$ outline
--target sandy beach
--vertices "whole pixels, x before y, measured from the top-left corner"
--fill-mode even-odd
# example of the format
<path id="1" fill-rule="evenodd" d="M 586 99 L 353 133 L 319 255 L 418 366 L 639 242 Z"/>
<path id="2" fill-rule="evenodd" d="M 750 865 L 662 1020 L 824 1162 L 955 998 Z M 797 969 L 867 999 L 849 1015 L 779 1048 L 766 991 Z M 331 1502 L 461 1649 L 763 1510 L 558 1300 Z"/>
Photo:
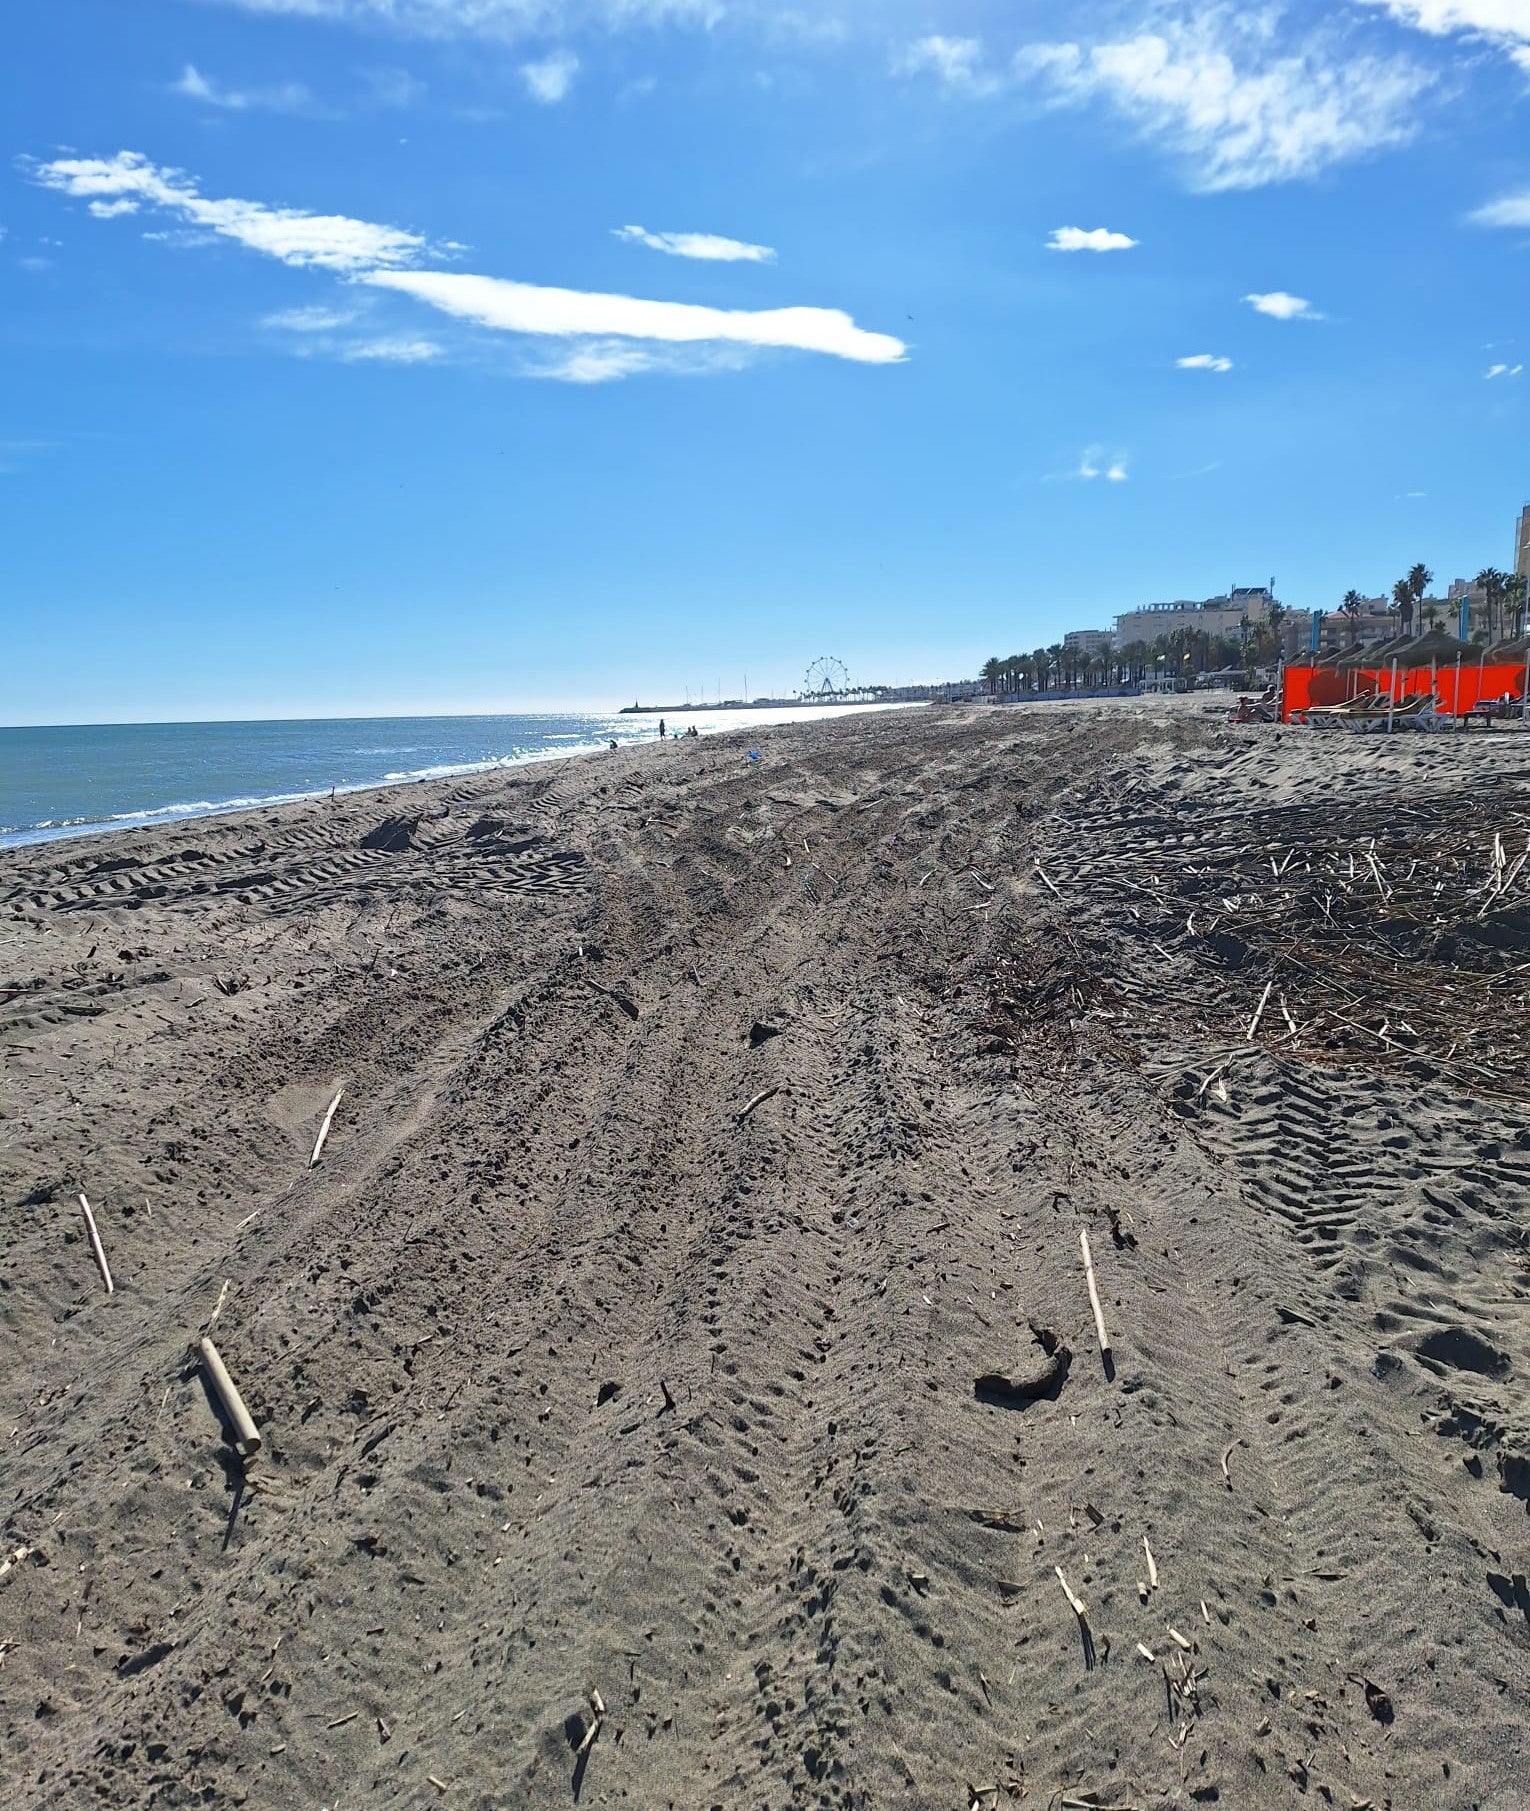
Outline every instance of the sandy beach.
<path id="1" fill-rule="evenodd" d="M 1229 726 L 1199 699 L 898 712 L 745 732 L 0 854 L 0 1771 L 12 1811 L 95 1806 L 756 1808 L 1277 1806 L 1521 1808 L 1530 1706 L 1530 1177 L 1530 735 L 1355 737 Z M 209 1331 L 264 1440 L 247 1466 L 224 1434 L 197 1350 Z M 115 1288 L 105 1292 L 79 1195 L 90 1201 Z"/>

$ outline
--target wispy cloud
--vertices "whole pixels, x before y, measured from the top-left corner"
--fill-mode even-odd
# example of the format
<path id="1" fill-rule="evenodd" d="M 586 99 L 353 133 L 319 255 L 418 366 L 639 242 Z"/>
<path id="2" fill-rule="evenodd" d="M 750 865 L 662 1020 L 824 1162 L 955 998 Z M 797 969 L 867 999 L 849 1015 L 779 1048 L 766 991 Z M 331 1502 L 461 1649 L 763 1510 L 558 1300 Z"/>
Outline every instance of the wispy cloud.
<path id="1" fill-rule="evenodd" d="M 285 113 L 308 113 L 317 111 L 317 104 L 310 90 L 300 82 L 288 82 L 243 90 L 224 87 L 187 62 L 180 78 L 170 86 L 172 92 L 200 103 L 228 111 L 267 110 Z"/>
<path id="2" fill-rule="evenodd" d="M 1521 363 L 1517 363 L 1511 366 L 1503 363 L 1494 363 L 1484 374 L 1485 379 L 1490 380 L 1501 378 L 1518 378 L 1522 373 L 1525 366 Z"/>
<path id="3" fill-rule="evenodd" d="M 1123 233 L 1102 228 L 1084 230 L 1074 226 L 1066 226 L 1054 230 L 1048 242 L 1048 249 L 1069 253 L 1084 251 L 1102 253 L 1135 248 L 1139 242 Z"/>
<path id="4" fill-rule="evenodd" d="M 582 385 L 594 385 L 618 380 L 653 369 L 652 355 L 642 347 L 627 343 L 597 342 L 578 347 L 556 358 L 526 367 L 527 375 Z"/>
<path id="5" fill-rule="evenodd" d="M 480 275 L 412 268 L 433 252 L 421 234 L 342 216 L 272 208 L 251 201 L 206 198 L 183 173 L 156 167 L 139 154 L 124 151 L 109 159 L 60 159 L 27 167 L 42 186 L 88 202 L 158 208 L 211 235 L 223 235 L 292 266 L 327 270 L 378 290 L 402 293 L 445 314 L 494 331 L 594 342 L 647 342 L 675 346 L 716 348 L 797 349 L 875 365 L 901 362 L 908 348 L 894 336 L 862 329 L 841 309 L 800 306 L 755 311 L 733 310 L 532 284 Z M 374 341 L 391 349 L 358 356 L 422 359 L 436 355 L 419 350 L 433 341 Z M 330 327 L 299 310 L 282 322 L 294 331 L 322 333 Z M 597 348 L 591 350 L 590 370 L 600 363 Z"/>
<path id="6" fill-rule="evenodd" d="M 1258 313 L 1282 321 L 1299 320 L 1323 320 L 1325 316 L 1313 307 L 1305 298 L 1281 291 L 1247 294 L 1242 299 Z"/>
<path id="7" fill-rule="evenodd" d="M 303 334 L 332 332 L 352 324 L 358 318 L 355 310 L 349 310 L 316 305 L 282 310 L 263 317 L 261 326 L 279 331 Z"/>
<path id="8" fill-rule="evenodd" d="M 1200 370 L 1217 373 L 1225 373 L 1233 369 L 1233 362 L 1224 356 L 1203 353 L 1179 358 L 1176 362 L 1177 368 L 1183 370 Z"/>
<path id="9" fill-rule="evenodd" d="M 1239 11 L 1218 5 L 1129 38 L 1097 43 L 1062 42 L 1029 46 L 1015 58 L 1016 71 L 1039 82 L 1060 105 L 1103 100 L 1184 161 L 1189 186 L 1204 191 L 1243 189 L 1313 176 L 1329 166 L 1408 141 L 1417 130 L 1417 104 L 1437 78 L 1403 57 L 1345 56 L 1327 36 L 1287 41 L 1278 9 L 1266 4 Z"/>
<path id="10" fill-rule="evenodd" d="M 1530 228 L 1530 190 L 1503 196 L 1474 210 L 1468 217 L 1469 223 L 1486 227 L 1516 229 Z"/>
<path id="11" fill-rule="evenodd" d="M 352 342 L 342 348 L 339 355 L 345 362 L 378 362 L 402 364 L 415 364 L 435 361 L 443 355 L 443 348 L 435 342 L 422 338 L 385 337 Z"/>
<path id="12" fill-rule="evenodd" d="M 394 109 L 406 109 L 415 105 L 425 95 L 427 84 L 406 70 L 392 67 L 373 67 L 360 72 L 367 91 L 366 100 L 374 107 Z"/>
<path id="13" fill-rule="evenodd" d="M 345 273 L 413 262 L 428 249 L 420 235 L 339 215 L 320 215 L 243 200 L 205 198 L 181 171 L 156 166 L 138 153 L 122 152 L 110 159 L 68 158 L 30 165 L 32 174 L 41 185 L 104 207 L 110 213 L 127 213 L 146 205 L 174 214 L 189 223 L 300 268 L 309 267 Z"/>
<path id="14" fill-rule="evenodd" d="M 1129 455 L 1123 450 L 1108 454 L 1101 444 L 1092 444 L 1084 449 L 1077 466 L 1068 476 L 1085 481 L 1092 481 L 1102 477 L 1108 481 L 1118 483 L 1127 481 L 1129 476 Z"/>
<path id="15" fill-rule="evenodd" d="M 537 102 L 547 105 L 557 104 L 566 98 L 580 67 L 579 57 L 570 52 L 559 52 L 540 60 L 523 64 L 519 72 L 526 91 Z"/>
<path id="16" fill-rule="evenodd" d="M 705 27 L 720 23 L 726 10 L 722 0 L 221 0 L 222 4 L 252 13 L 313 18 L 438 39 L 481 37 L 512 40 L 569 29 L 576 25 L 636 26 L 688 21 Z"/>
<path id="17" fill-rule="evenodd" d="M 982 98 L 997 94 L 1005 85 L 1004 78 L 985 64 L 983 46 L 980 40 L 935 34 L 918 39 L 893 59 L 894 74 L 933 76 L 943 91 L 952 96 Z"/>
<path id="18" fill-rule="evenodd" d="M 650 232 L 638 225 L 628 225 L 613 229 L 614 237 L 670 255 L 696 260 L 730 262 L 773 262 L 777 256 L 773 248 L 709 233 L 687 232 Z"/>
<path id="19" fill-rule="evenodd" d="M 791 348 L 822 353 L 858 362 L 884 364 L 902 361 L 907 352 L 903 343 L 892 336 L 863 330 L 843 311 L 813 307 L 793 307 L 756 311 L 733 310 L 536 285 L 484 276 L 434 271 L 377 270 L 361 279 L 376 287 L 407 294 L 447 314 L 495 331 L 574 338 L 628 339 L 679 344 L 731 343 L 763 348 Z"/>

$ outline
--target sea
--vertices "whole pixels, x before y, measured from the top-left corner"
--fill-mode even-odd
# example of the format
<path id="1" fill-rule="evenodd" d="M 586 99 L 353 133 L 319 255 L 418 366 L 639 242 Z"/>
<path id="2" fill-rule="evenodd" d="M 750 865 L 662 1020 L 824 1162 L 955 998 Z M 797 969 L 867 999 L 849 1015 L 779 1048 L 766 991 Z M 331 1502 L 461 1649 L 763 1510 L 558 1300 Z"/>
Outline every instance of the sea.
<path id="1" fill-rule="evenodd" d="M 0 848 L 197 817 L 340 792 L 466 775 L 656 738 L 660 717 L 595 712 L 0 728 Z M 668 718 L 668 733 L 694 725 L 701 734 L 834 716 L 877 707 L 784 705 L 759 709 L 694 711 Z"/>

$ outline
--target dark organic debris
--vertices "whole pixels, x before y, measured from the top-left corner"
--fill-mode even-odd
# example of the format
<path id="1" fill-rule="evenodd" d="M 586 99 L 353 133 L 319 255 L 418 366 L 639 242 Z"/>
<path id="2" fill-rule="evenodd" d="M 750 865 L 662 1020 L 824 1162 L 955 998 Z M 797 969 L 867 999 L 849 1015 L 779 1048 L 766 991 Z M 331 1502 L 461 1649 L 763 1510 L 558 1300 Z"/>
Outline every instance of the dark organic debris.
<path id="1" fill-rule="evenodd" d="M 1013 1406 L 1042 1399 L 1056 1400 L 1067 1377 L 1072 1359 L 1071 1349 L 1054 1330 L 1033 1324 L 1031 1329 L 1042 1354 L 1026 1371 L 1013 1375 L 995 1370 L 981 1374 L 973 1381 L 976 1399 L 998 1406 Z"/>

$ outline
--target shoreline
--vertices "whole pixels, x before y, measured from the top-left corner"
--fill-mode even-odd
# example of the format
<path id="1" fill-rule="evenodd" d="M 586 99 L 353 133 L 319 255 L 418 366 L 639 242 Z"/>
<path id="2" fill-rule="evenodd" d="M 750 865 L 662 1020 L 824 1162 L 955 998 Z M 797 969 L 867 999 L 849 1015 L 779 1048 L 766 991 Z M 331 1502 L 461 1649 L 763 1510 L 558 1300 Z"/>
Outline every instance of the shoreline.
<path id="1" fill-rule="evenodd" d="M 606 737 L 565 748 L 536 750 L 418 772 L 300 791 L 234 798 L 226 801 L 174 804 L 94 819 L 0 830 L 0 856 L 7 851 L 43 847 L 53 843 L 229 817 L 336 797 L 345 797 L 397 787 L 408 788 L 498 771 L 509 771 L 551 761 L 582 759 L 612 753 Z M 231 720 L 237 726 L 276 723 L 383 722 L 404 724 L 435 719 L 399 718 L 397 719 L 271 719 Z M 789 704 L 756 708 L 778 712 L 768 723 L 818 721 L 800 713 L 829 707 Z M 865 703 L 838 707 L 856 713 L 921 707 L 919 700 L 884 703 Z M 616 738 L 618 749 L 645 746 L 659 738 L 635 733 L 623 724 L 625 734 Z M 150 725 L 42 726 L 47 728 L 100 727 L 132 729 L 203 728 L 202 724 Z M 698 727 L 699 737 L 708 738 L 752 726 L 724 723 L 704 728 Z M 729 715 L 732 707 L 705 707 L 713 715 Z M 662 719 L 663 711 L 639 713 Z"/>

